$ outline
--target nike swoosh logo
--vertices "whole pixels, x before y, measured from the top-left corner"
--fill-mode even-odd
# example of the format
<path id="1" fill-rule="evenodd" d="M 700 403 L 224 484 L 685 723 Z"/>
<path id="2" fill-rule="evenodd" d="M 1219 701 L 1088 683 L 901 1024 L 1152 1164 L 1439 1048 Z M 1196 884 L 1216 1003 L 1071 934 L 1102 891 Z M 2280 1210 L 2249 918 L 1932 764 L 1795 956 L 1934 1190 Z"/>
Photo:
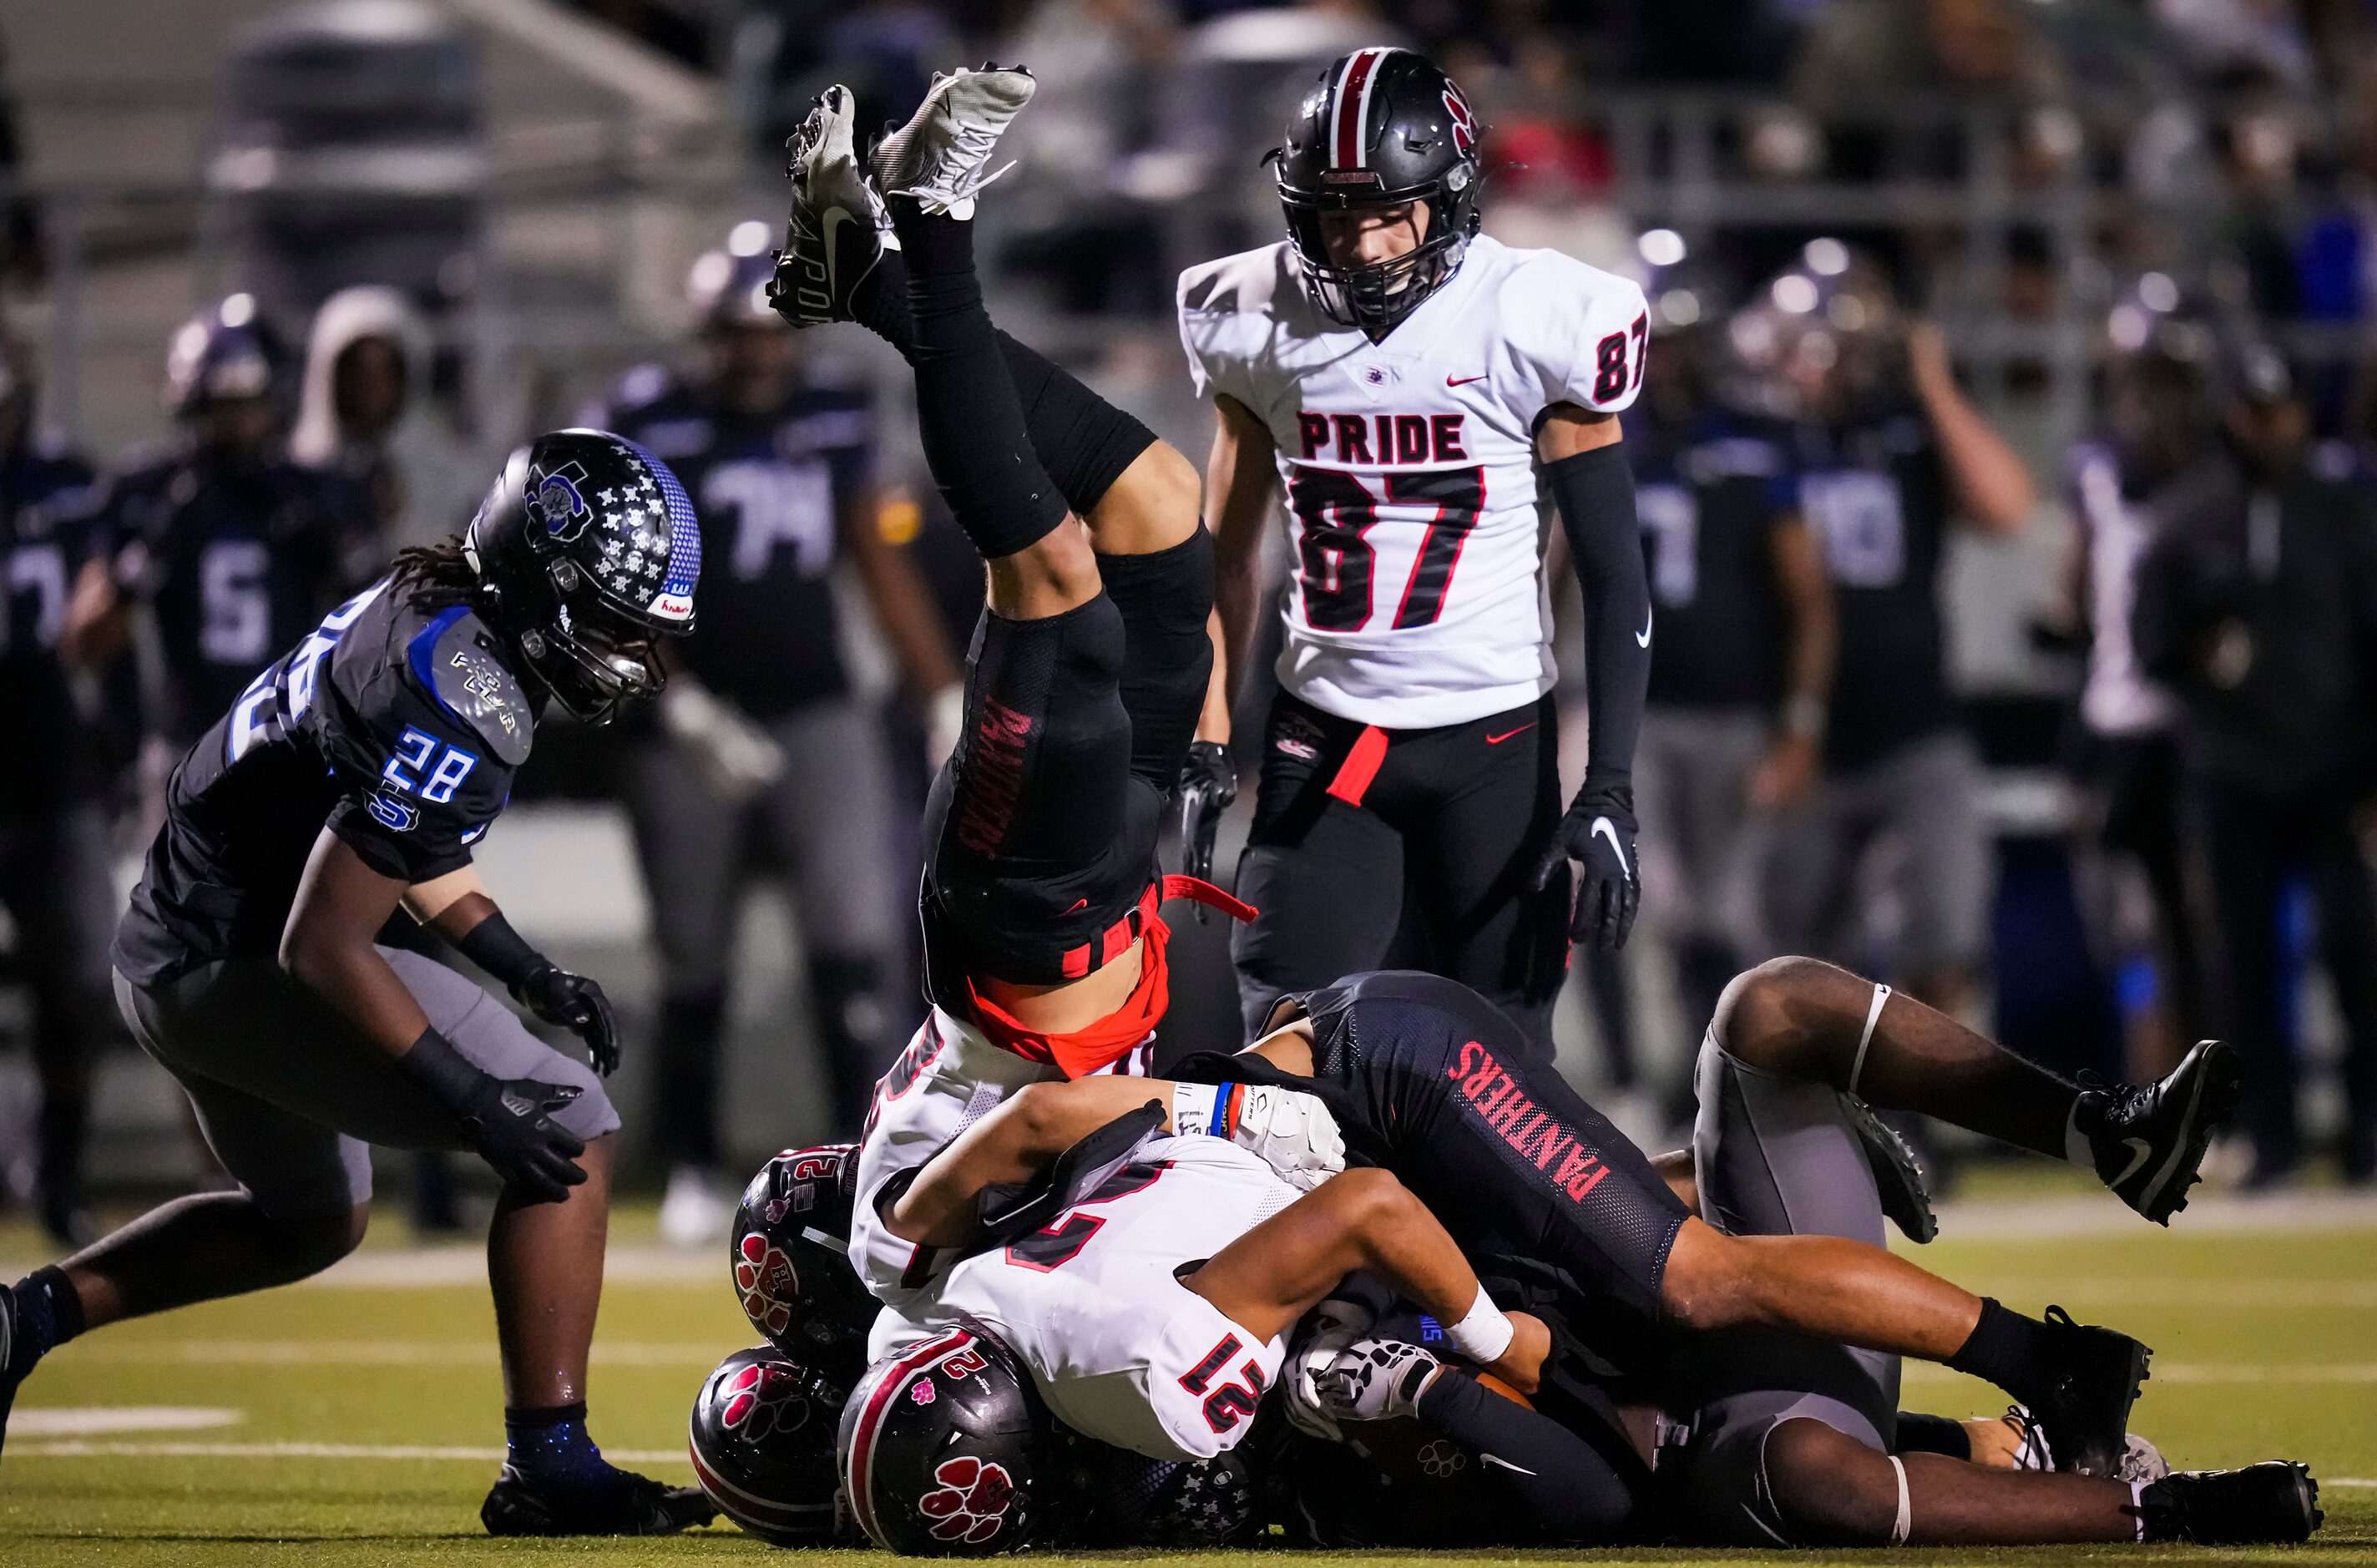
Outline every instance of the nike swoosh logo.
<path id="1" fill-rule="evenodd" d="M 1455 388 L 1488 378 L 1487 375 L 1481 375 L 1457 378 L 1450 376 L 1446 377 L 1446 385 L 1450 388 Z"/>
<path id="2" fill-rule="evenodd" d="M 1538 1473 L 1512 1464 L 1492 1454 L 1481 1453 L 1480 1459 L 1482 1464 L 1494 1466 L 1521 1475 L 1535 1476 Z"/>
<path id="3" fill-rule="evenodd" d="M 1623 845 L 1610 820 L 1605 817 L 1595 817 L 1589 836 L 1606 836 L 1610 844 L 1623 873 L 1631 880 L 1633 874 Z"/>
<path id="4" fill-rule="evenodd" d="M 1487 744 L 1490 746 L 1499 744 L 1514 736 L 1536 726 L 1536 722 L 1533 722 L 1498 735 L 1490 735 L 1486 737 Z"/>
<path id="5" fill-rule="evenodd" d="M 1654 610 L 1646 606 L 1646 616 L 1644 628 L 1635 635 L 1639 647 L 1646 650 L 1651 646 L 1654 614 Z"/>
<path id="6" fill-rule="evenodd" d="M 838 285 L 835 240 L 838 225 L 854 221 L 855 218 L 846 209 L 835 206 L 828 209 L 823 218 L 823 247 L 829 296 L 835 293 Z"/>
<path id="7" fill-rule="evenodd" d="M 2140 1169 L 2152 1154 L 2151 1144 L 2145 1140 L 2135 1138 L 2123 1139 L 2124 1146 L 2132 1151 L 2131 1159 L 2121 1171 L 2108 1183 L 2108 1187 L 2118 1188 Z"/>

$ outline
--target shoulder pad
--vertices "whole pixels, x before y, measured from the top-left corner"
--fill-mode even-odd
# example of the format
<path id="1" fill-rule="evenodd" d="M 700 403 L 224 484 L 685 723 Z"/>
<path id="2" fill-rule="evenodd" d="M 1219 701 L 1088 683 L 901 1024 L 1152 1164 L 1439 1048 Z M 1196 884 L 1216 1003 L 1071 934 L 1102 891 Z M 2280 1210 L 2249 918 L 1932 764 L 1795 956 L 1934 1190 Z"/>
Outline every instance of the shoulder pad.
<path id="1" fill-rule="evenodd" d="M 1177 297 L 1180 312 L 1220 315 L 1264 313 L 1293 267 L 1285 242 L 1194 266 L 1181 272 Z"/>
<path id="2" fill-rule="evenodd" d="M 513 675 L 491 652 L 492 640 L 480 619 L 465 606 L 457 605 L 441 612 L 412 637 L 406 654 L 415 678 L 436 700 L 474 733 L 507 767 L 517 767 L 529 757 L 535 722 L 527 697 Z"/>

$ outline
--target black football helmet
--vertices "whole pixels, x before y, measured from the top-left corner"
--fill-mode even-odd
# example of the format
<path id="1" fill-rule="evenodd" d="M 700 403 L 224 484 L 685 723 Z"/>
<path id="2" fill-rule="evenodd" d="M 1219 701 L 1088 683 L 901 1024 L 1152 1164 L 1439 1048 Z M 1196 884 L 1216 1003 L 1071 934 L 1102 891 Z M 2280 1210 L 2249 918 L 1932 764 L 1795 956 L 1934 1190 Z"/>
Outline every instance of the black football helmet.
<path id="1" fill-rule="evenodd" d="M 781 1350 L 849 1380 L 864 1369 L 868 1333 L 879 1309 L 847 1258 L 858 1149 L 855 1144 L 830 1144 L 782 1152 L 761 1167 L 744 1191 L 730 1239 L 730 1272 L 736 1295 L 755 1328 Z"/>
<path id="2" fill-rule="evenodd" d="M 666 682 L 656 640 L 688 633 L 694 626 L 694 594 L 700 566 L 700 537 L 690 501 L 667 466 L 641 447 L 603 431 L 571 429 L 548 434 L 514 451 L 466 531 L 463 552 L 482 581 L 481 607 L 517 644 L 529 673 L 570 713 L 586 723 L 605 724 L 631 704 L 655 695 Z"/>
<path id="3" fill-rule="evenodd" d="M 1272 154 L 1291 243 L 1317 302 L 1328 316 L 1345 326 L 1381 332 L 1392 328 L 1453 275 L 1479 222 L 1481 124 L 1456 83 L 1427 58 L 1406 50 L 1375 46 L 1353 52 L 1328 66 L 1290 122 L 1284 145 Z M 1425 201 L 1428 221 L 1416 249 L 1388 261 L 1347 269 L 1334 264 L 1322 239 L 1322 213 Z"/>
<path id="4" fill-rule="evenodd" d="M 990 1555 L 1021 1549 L 1043 1538 L 1064 1478 L 1052 1423 L 1021 1364 L 1008 1347 L 985 1333 L 958 1327 L 878 1361 L 863 1378 L 843 1409 L 838 1442 L 842 1478 L 856 1524 L 878 1547 L 907 1555 Z"/>
<path id="5" fill-rule="evenodd" d="M 818 1547 L 856 1542 L 837 1498 L 839 1485 L 834 1440 L 847 1386 L 768 1346 L 736 1352 L 708 1377 L 691 1409 L 688 1447 L 698 1483 L 713 1503 L 743 1528 L 776 1545 Z"/>
<path id="6" fill-rule="evenodd" d="M 1072 1502 L 1062 1545 L 1084 1549 L 1147 1548 L 1169 1550 L 1215 1550 L 1251 1545 L 1257 1533 L 1256 1490 L 1251 1467 L 1242 1450 L 1233 1449 L 1208 1460 L 1159 1460 L 1059 1429 L 1067 1457 L 1067 1477 Z"/>
<path id="7" fill-rule="evenodd" d="M 167 412 L 178 418 L 196 414 L 211 402 L 245 399 L 263 399 L 286 414 L 296 361 L 287 344 L 260 313 L 254 296 L 242 293 L 230 295 L 184 322 L 170 339 L 163 399 Z"/>

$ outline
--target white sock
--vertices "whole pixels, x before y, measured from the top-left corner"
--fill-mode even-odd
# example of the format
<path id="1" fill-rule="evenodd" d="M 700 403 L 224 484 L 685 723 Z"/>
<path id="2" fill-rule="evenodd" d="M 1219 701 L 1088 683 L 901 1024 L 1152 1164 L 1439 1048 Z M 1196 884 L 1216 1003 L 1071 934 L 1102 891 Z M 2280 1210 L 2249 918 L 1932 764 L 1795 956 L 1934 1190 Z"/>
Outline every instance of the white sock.
<path id="1" fill-rule="evenodd" d="M 2143 1507 L 2143 1492 L 2147 1483 L 2138 1480 L 2130 1484 L 2132 1505 L 2131 1510 L 2135 1519 L 2135 1539 L 2140 1542 L 2147 1540 L 2145 1516 Z"/>

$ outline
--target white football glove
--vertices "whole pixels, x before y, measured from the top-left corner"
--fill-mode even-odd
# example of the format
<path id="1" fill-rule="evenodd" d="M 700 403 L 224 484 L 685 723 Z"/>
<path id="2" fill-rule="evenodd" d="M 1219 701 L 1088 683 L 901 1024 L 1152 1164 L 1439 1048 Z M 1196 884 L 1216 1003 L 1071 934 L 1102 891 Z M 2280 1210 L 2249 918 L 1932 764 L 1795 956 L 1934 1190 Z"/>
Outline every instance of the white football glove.
<path id="1" fill-rule="evenodd" d="M 729 702 L 722 700 L 696 681 L 682 678 L 671 682 L 662 696 L 659 711 L 663 728 L 681 748 L 706 785 L 729 806 L 740 805 L 777 782 L 784 771 L 785 758 L 779 744 Z"/>
<path id="2" fill-rule="evenodd" d="M 1210 1135 L 1223 1137 L 1264 1159 L 1284 1181 L 1305 1192 L 1346 1168 L 1344 1135 L 1326 1105 L 1311 1094 L 1256 1083 L 1194 1084 L 1176 1084 L 1171 1130 L 1178 1136 Z"/>
<path id="3" fill-rule="evenodd" d="M 1333 1299 L 1321 1301 L 1300 1323 L 1285 1364 L 1285 1407 L 1290 1422 L 1308 1434 L 1328 1442 L 1344 1442 L 1344 1435 L 1336 1418 L 1323 1407 L 1316 1380 L 1348 1347 L 1368 1332 L 1376 1319 L 1369 1308 L 1356 1301 Z"/>
<path id="4" fill-rule="evenodd" d="M 1364 1338 L 1348 1345 L 1313 1376 L 1315 1396 L 1321 1411 L 1337 1422 L 1381 1420 L 1413 1414 L 1419 1395 L 1442 1363 L 1425 1348 L 1397 1340 Z"/>

